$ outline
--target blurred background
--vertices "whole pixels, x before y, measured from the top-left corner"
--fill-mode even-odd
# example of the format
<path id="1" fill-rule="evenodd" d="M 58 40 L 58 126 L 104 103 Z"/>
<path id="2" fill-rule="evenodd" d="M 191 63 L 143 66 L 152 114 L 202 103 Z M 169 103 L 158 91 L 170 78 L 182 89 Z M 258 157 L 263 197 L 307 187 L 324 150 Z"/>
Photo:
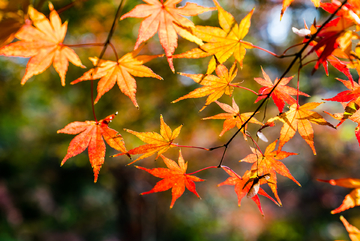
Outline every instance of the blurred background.
<path id="1" fill-rule="evenodd" d="M 265 215 L 263 218 L 253 200 L 244 198 L 239 208 L 233 186 L 216 187 L 229 176 L 222 169 L 211 169 L 195 174 L 207 181 L 195 184 L 202 200 L 186 190 L 170 211 L 171 191 L 141 196 L 142 192 L 148 191 L 160 180 L 146 172 L 126 165 L 130 160 L 126 157 L 108 158 L 117 152 L 108 146 L 105 161 L 96 184 L 93 183 L 93 174 L 86 151 L 70 159 L 60 168 L 60 164 L 74 135 L 59 134 L 55 132 L 73 121 L 93 120 L 90 93 L 91 89 L 89 80 L 70 86 L 70 82 L 81 76 L 86 71 L 70 64 L 66 77 L 66 86 L 62 88 L 59 77 L 52 66 L 42 74 L 30 78 L 24 86 L 19 85 L 29 59 L 0 56 L 0 241 L 61 240 L 73 241 L 184 240 L 194 241 L 207 240 L 325 240 L 348 239 L 347 233 L 339 219 L 339 215 L 331 215 L 330 211 L 340 205 L 344 197 L 351 190 L 319 182 L 315 179 L 332 179 L 350 177 L 359 178 L 359 146 L 354 135 L 355 122 L 346 121 L 338 130 L 314 125 L 316 156 L 298 134 L 284 147 L 284 151 L 300 153 L 283 161 L 295 178 L 302 184 L 301 188 L 287 178 L 278 175 L 278 192 L 283 204 L 280 208 L 269 200 L 260 196 Z M 219 138 L 224 121 L 200 119 L 223 112 L 215 103 L 200 112 L 206 98 L 183 100 L 174 104 L 169 103 L 198 87 L 191 79 L 172 73 L 165 58 L 157 58 L 145 64 L 165 80 L 137 77 L 137 100 L 141 109 L 136 109 L 128 97 L 121 93 L 116 86 L 103 96 L 95 107 L 97 118 L 101 119 L 118 111 L 118 115 L 109 126 L 122 134 L 128 149 L 144 144 L 138 138 L 124 131 L 125 128 L 141 132 L 148 131 L 159 132 L 161 113 L 172 130 L 183 123 L 181 134 L 176 140 L 180 145 L 190 145 L 210 148 L 226 143 L 236 130 L 229 131 Z M 219 1 L 223 8 L 231 13 L 238 22 L 255 6 L 250 30 L 245 40 L 279 54 L 290 46 L 303 41 L 291 32 L 291 27 L 304 28 L 304 20 L 310 27 L 315 17 L 319 24 L 329 15 L 322 10 L 314 8 L 311 1 L 294 1 L 280 22 L 281 1 L 249 0 Z M 120 0 L 87 1 L 53 0 L 56 10 L 73 3 L 72 7 L 60 13 L 61 20 L 70 22 L 64 44 L 100 43 L 105 42 Z M 280 76 L 289 64 L 289 59 L 278 59 L 257 49 L 247 51 L 242 69 L 234 80 L 256 91 L 261 87 L 252 78 L 261 76 L 261 65 L 272 80 Z M 300 100 L 302 104 L 334 96 L 345 88 L 335 77 L 347 78 L 330 66 L 330 76 L 326 76 L 322 67 L 311 77 L 312 64 L 301 70 L 300 81 L 301 90 L 312 97 Z M 120 56 L 132 51 L 142 19 L 128 18 L 118 23 L 112 42 Z M 252 164 L 237 162 L 251 153 L 248 143 L 239 134 L 230 145 L 223 164 L 229 166 L 241 176 Z M 184 159 L 189 162 L 188 173 L 208 166 L 218 165 L 223 152 L 222 148 L 212 152 L 182 148 Z M 210 58 L 198 59 L 175 59 L 174 64 L 177 72 L 194 73 L 205 73 Z M 242 89 L 235 89 L 233 96 L 242 112 L 252 112 L 256 107 L 254 94 Z M 217 10 L 189 18 L 197 25 L 218 26 Z M 87 58 L 100 55 L 101 47 L 74 49 L 88 69 L 93 66 Z M 333 113 L 343 111 L 341 104 L 328 102 L 315 109 L 334 125 L 338 123 L 324 114 L 324 110 Z M 163 50 L 156 34 L 143 49 L 141 54 L 162 54 Z M 264 109 L 255 117 L 262 122 L 279 113 L 271 99 L 265 113 Z M 342 213 L 350 223 L 360 228 L 360 212 L 357 207 Z M 152 156 L 136 163 L 147 168 L 164 167 L 163 161 Z M 280 122 L 273 128 L 268 128 L 264 132 L 270 143 L 278 138 L 281 126 Z M 181 53 L 197 46 L 179 37 L 179 46 L 175 53 Z M 43 13 L 48 14 L 49 10 L 45 1 L 30 1 Z M 142 1 L 134 0 L 124 2 L 123 15 Z M 174 160 L 178 160 L 178 149 L 174 148 L 164 155 Z M 203 6 L 214 6 L 213 2 L 208 0 L 191 0 Z M 113 53 L 109 47 L 103 59 L 116 60 Z M 231 105 L 231 98 L 224 96 L 220 101 Z M 249 125 L 250 133 L 255 134 L 257 126 Z M 259 140 L 260 147 L 264 150 L 268 144 Z M 295 75 L 298 69 L 294 66 L 290 75 Z M 296 87 L 296 76 L 289 85 Z M 230 66 L 234 61 L 232 57 L 225 65 Z M 0 6 L 5 6 L 8 1 L 2 0 Z M 268 187 L 263 188 L 272 196 Z M 354 79 L 359 79 L 354 71 Z"/>

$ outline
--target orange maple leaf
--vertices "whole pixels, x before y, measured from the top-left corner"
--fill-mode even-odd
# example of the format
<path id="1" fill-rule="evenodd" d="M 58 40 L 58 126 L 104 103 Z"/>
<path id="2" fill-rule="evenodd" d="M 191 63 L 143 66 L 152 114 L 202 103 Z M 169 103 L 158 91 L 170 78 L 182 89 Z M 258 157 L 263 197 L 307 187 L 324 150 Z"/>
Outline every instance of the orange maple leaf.
<path id="1" fill-rule="evenodd" d="M 322 125 L 327 125 L 331 127 L 335 128 L 332 124 L 328 123 L 320 114 L 311 110 L 323 103 L 310 102 L 303 105 L 299 107 L 296 103 L 290 106 L 290 110 L 275 117 L 268 120 L 268 122 L 273 122 L 276 120 L 283 122 L 283 127 L 281 128 L 280 135 L 279 150 L 295 135 L 297 130 L 301 136 L 307 143 L 313 151 L 314 155 L 316 155 L 313 138 L 314 138 L 314 132 L 311 123 Z"/>
<path id="2" fill-rule="evenodd" d="M 49 3 L 50 14 L 49 19 L 43 14 L 39 12 L 31 6 L 29 6 L 28 13 L 35 27 L 28 25 L 24 25 L 15 35 L 20 41 L 7 45 L 0 49 L 0 55 L 23 57 L 31 57 L 27 65 L 25 74 L 20 83 L 24 85 L 28 79 L 43 72 L 53 63 L 54 68 L 61 78 L 61 84 L 65 86 L 65 78 L 69 61 L 77 66 L 86 68 L 82 64 L 80 59 L 72 49 L 63 44 L 67 29 L 67 22 L 61 25 L 61 20 L 58 14 L 54 9 L 53 5 Z"/>
<path id="3" fill-rule="evenodd" d="M 215 101 L 226 113 L 223 113 L 219 114 L 209 117 L 203 118 L 203 120 L 214 119 L 225 119 L 223 126 L 223 130 L 221 132 L 219 136 L 221 136 L 227 131 L 235 127 L 240 128 L 249 118 L 253 113 L 253 112 L 240 113 L 239 107 L 238 106 L 233 97 L 232 102 L 232 106 L 230 106 L 226 104 Z M 263 126 L 263 123 L 260 122 L 255 118 L 254 117 L 250 119 L 249 123 L 252 123 L 257 124 Z M 242 132 L 245 133 L 246 129 L 247 129 L 247 125 L 243 128 Z M 244 137 L 246 137 L 245 134 Z"/>
<path id="4" fill-rule="evenodd" d="M 277 180 L 276 173 L 289 178 L 290 179 L 300 186 L 299 182 L 292 176 L 287 168 L 283 163 L 279 161 L 288 157 L 292 155 L 297 155 L 297 153 L 292 153 L 279 150 L 274 151 L 277 141 L 277 139 L 267 147 L 264 154 L 263 154 L 258 150 L 254 148 L 250 147 L 253 153 L 254 154 L 250 154 L 239 162 L 244 162 L 253 163 L 252 170 L 256 172 L 258 176 L 263 175 L 270 174 L 270 177 L 267 182 L 275 196 L 279 204 L 281 205 L 281 202 L 277 192 Z"/>
<path id="5" fill-rule="evenodd" d="M 126 129 L 125 130 L 130 133 L 136 136 L 144 142 L 149 144 L 143 145 L 130 150 L 126 153 L 122 153 L 114 155 L 113 157 L 126 154 L 130 155 L 143 154 L 135 160 L 128 164 L 129 166 L 139 160 L 143 159 L 152 155 L 158 152 L 156 159 L 163 153 L 167 151 L 169 148 L 177 146 L 173 141 L 179 135 L 182 125 L 178 126 L 173 132 L 170 128 L 164 121 L 162 115 L 160 115 L 160 134 L 155 132 L 137 132 L 132 130 Z"/>
<path id="6" fill-rule="evenodd" d="M 344 178 L 340 179 L 335 179 L 327 180 L 317 179 L 318 181 L 330 183 L 332 185 L 340 186 L 348 188 L 356 188 L 353 190 L 347 195 L 345 197 L 342 204 L 337 208 L 331 211 L 332 214 L 340 213 L 341 212 L 354 207 L 356 206 L 360 206 L 360 179 L 348 178 Z"/>
<path id="7" fill-rule="evenodd" d="M 208 96 L 208 97 L 204 106 L 200 111 L 207 107 L 206 106 L 220 98 L 224 94 L 231 96 L 234 88 L 233 86 L 240 83 L 231 83 L 231 81 L 237 76 L 237 72 L 236 61 L 229 71 L 224 65 L 220 64 L 216 67 L 216 73 L 218 77 L 213 75 L 193 74 L 180 73 L 180 75 L 186 76 L 193 79 L 196 82 L 204 86 L 199 88 L 198 88 L 191 92 L 171 102 L 175 103 L 181 100 L 191 98 L 198 98 Z"/>
<path id="8" fill-rule="evenodd" d="M 216 0 L 213 0 L 218 10 L 219 23 L 222 28 L 206 26 L 196 26 L 194 30 L 195 35 L 207 43 L 204 44 L 197 48 L 188 51 L 182 54 L 174 55 L 173 58 L 201 58 L 213 55 L 215 55 L 217 59 L 220 63 L 224 63 L 233 54 L 238 63 L 239 61 L 241 68 L 246 53 L 246 49 L 250 49 L 254 46 L 249 42 L 243 41 L 243 39 L 247 34 L 249 30 L 251 22 L 250 22 L 254 9 L 249 12 L 246 17 L 241 20 L 240 24 L 237 24 L 233 16 L 222 8 Z M 210 62 L 208 67 L 207 74 L 211 74 L 215 69 L 217 65 L 215 58 L 213 57 Z"/>
<path id="9" fill-rule="evenodd" d="M 274 202 L 275 204 L 280 205 L 271 197 L 261 188 L 260 189 L 260 185 L 265 183 L 267 181 L 263 180 L 258 180 L 254 178 L 251 177 L 251 172 L 247 170 L 243 176 L 244 177 L 241 177 L 235 173 L 235 172 L 228 168 L 224 167 L 222 167 L 224 171 L 228 173 L 231 176 L 223 182 L 219 184 L 218 185 L 218 186 L 227 185 L 232 185 L 236 186 L 234 188 L 238 198 L 238 205 L 240 208 L 242 198 L 246 195 L 254 201 L 258 207 L 260 212 L 264 216 L 260 201 L 258 194 L 262 195 L 268 198 Z M 253 188 L 256 192 L 249 195 L 249 194 Z M 248 185 L 251 181 L 252 185 Z"/>
<path id="10" fill-rule="evenodd" d="M 157 32 L 158 32 L 160 42 L 164 50 L 170 67 L 173 72 L 175 71 L 173 64 L 172 56 L 177 46 L 177 34 L 188 40 L 196 43 L 200 45 L 203 44 L 200 39 L 193 35 L 192 30 L 195 26 L 191 21 L 181 15 L 190 16 L 195 16 L 201 13 L 214 10 L 214 8 L 203 7 L 196 4 L 187 2 L 185 6 L 181 8 L 176 8 L 176 5 L 183 0 L 168 0 L 164 2 L 156 0 L 142 0 L 148 4 L 142 4 L 138 5 L 132 10 L 121 17 L 120 21 L 128 17 L 145 18 L 141 24 L 137 41 L 135 45 L 134 49 L 138 48 L 141 43 L 148 40 L 150 38 Z"/>
<path id="11" fill-rule="evenodd" d="M 72 122 L 66 126 L 62 129 L 58 130 L 57 133 L 74 134 L 78 134 L 70 143 L 66 155 L 62 161 L 61 166 L 66 162 L 66 160 L 81 153 L 87 148 L 88 148 L 89 159 L 94 173 L 94 182 L 97 182 L 99 172 L 101 167 L 104 162 L 104 159 L 106 147 L 103 139 L 113 148 L 119 151 L 126 153 L 126 148 L 122 136 L 116 131 L 108 127 L 109 122 L 116 116 L 113 114 L 99 121 Z"/>
<path id="12" fill-rule="evenodd" d="M 360 239 L 360 230 L 354 226 L 349 223 L 343 216 L 340 216 L 340 219 L 345 227 L 349 235 L 351 241 L 359 241 Z"/>
<path id="13" fill-rule="evenodd" d="M 280 113 L 282 112 L 285 105 L 285 102 L 291 105 L 297 102 L 296 101 L 291 95 L 298 95 L 296 94 L 302 95 L 307 97 L 311 97 L 305 93 L 298 91 L 292 87 L 286 86 L 293 77 L 292 75 L 292 77 L 284 78 L 281 80 L 280 84 L 277 85 L 276 89 L 272 92 L 271 96 L 278 109 Z M 265 79 L 259 78 L 254 78 L 255 81 L 261 85 L 265 86 L 261 88 L 260 88 L 258 94 L 259 96 L 255 101 L 256 104 L 259 100 L 266 98 L 274 86 L 275 85 L 276 85 L 279 80 L 277 79 L 276 78 L 273 84 L 270 78 L 263 69 L 261 67 L 264 78 Z"/>
<path id="14" fill-rule="evenodd" d="M 98 58 L 94 57 L 90 59 L 96 67 L 84 73 L 81 77 L 74 81 L 70 84 L 75 84 L 79 82 L 87 80 L 100 79 L 97 88 L 98 94 L 95 100 L 95 105 L 103 94 L 107 92 L 117 83 L 121 91 L 122 92 L 129 97 L 135 106 L 138 107 L 138 105 L 135 97 L 136 89 L 136 80 L 131 76 L 144 77 L 151 77 L 159 79 L 163 79 L 159 75 L 155 74 L 151 69 L 143 65 L 145 63 L 162 55 L 153 55 L 155 56 L 144 55 L 136 56 L 141 51 L 141 47 L 136 50 L 125 55 L 116 62 L 108 60 L 102 60 L 98 63 Z"/>
<path id="15" fill-rule="evenodd" d="M 171 203 L 170 208 L 172 208 L 175 202 L 185 191 L 185 187 L 199 198 L 200 197 L 196 190 L 195 182 L 205 181 L 204 180 L 192 175 L 186 174 L 187 166 L 188 163 L 184 161 L 183 157 L 180 149 L 179 153 L 178 164 L 174 161 L 162 155 L 161 156 L 165 163 L 168 168 L 158 168 L 148 169 L 143 167 L 135 166 L 139 169 L 144 170 L 155 176 L 163 179 L 156 184 L 150 191 L 141 193 L 143 195 L 158 192 L 165 191 L 172 188 L 172 199 Z"/>

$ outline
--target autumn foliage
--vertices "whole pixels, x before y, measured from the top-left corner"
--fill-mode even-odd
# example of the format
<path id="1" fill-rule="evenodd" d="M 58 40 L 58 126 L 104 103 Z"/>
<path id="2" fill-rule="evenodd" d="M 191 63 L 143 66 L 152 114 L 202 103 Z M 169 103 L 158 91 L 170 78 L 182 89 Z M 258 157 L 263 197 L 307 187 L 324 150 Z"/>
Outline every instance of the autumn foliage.
<path id="1" fill-rule="evenodd" d="M 61 163 L 61 167 L 70 158 L 74 158 L 87 149 L 90 163 L 94 173 L 94 183 L 98 180 L 101 168 L 106 158 L 106 143 L 119 153 L 112 155 L 128 165 L 137 162 L 138 168 L 160 179 L 150 191 L 143 192 L 142 195 L 171 190 L 172 197 L 170 208 L 174 207 L 175 201 L 179 199 L 187 189 L 199 197 L 195 182 L 201 182 L 201 171 L 220 168 L 230 176 L 218 185 L 233 185 L 240 206 L 241 200 L 246 196 L 254 201 L 263 216 L 259 195 L 264 196 L 279 206 L 283 205 L 277 190 L 282 188 L 277 178 L 277 174 L 287 177 L 297 185 L 302 186 L 292 175 L 286 165 L 286 157 L 299 154 L 282 150 L 291 143 L 297 131 L 314 154 L 317 154 L 314 139 L 316 135 L 313 126 L 335 129 L 348 119 L 358 124 L 354 132 L 360 146 L 360 86 L 353 79 L 350 69 L 360 73 L 359 33 L 360 25 L 360 5 L 358 0 L 322 2 L 318 0 L 311 0 L 314 4 L 328 12 L 326 21 L 294 30 L 299 36 L 298 42 L 288 49 L 295 49 L 294 54 L 276 54 L 246 41 L 255 8 L 238 18 L 226 11 L 217 0 L 213 0 L 214 7 L 205 7 L 189 2 L 180 8 L 181 0 L 144 0 L 130 11 L 120 16 L 120 10 L 115 17 L 113 26 L 105 43 L 101 43 L 103 50 L 100 56 L 89 56 L 92 66 L 78 78 L 68 80 L 73 85 L 84 81 L 97 82 L 97 96 L 94 100 L 90 92 L 94 120 L 71 122 L 57 132 L 76 136 L 70 142 L 67 153 Z M 145 143 L 127 151 L 125 144 L 132 146 L 117 131 L 108 126 L 115 117 L 115 113 L 98 121 L 96 115 L 96 106 L 116 84 L 122 93 L 127 96 L 136 108 L 141 108 L 137 101 L 137 77 L 162 79 L 161 75 L 145 65 L 150 61 L 165 56 L 172 73 L 176 71 L 176 59 L 202 59 L 208 70 L 204 73 L 176 73 L 195 82 L 197 87 L 169 103 L 169 108 L 177 108 L 177 102 L 200 98 L 204 101 L 201 111 L 208 107 L 220 108 L 225 112 L 205 117 L 199 115 L 199 120 L 223 120 L 223 127 L 217 131 L 220 137 L 233 130 L 233 134 L 225 144 L 211 147 L 193 146 L 189 143 L 178 144 L 176 140 L 183 126 L 171 127 L 165 123 L 167 117 L 160 115 L 160 133 L 150 130 L 131 130 L 124 127 L 116 127 L 121 133 L 130 133 Z M 65 44 L 68 22 L 62 20 L 53 5 L 49 3 L 49 16 L 29 5 L 26 14 L 15 21 L 15 25 L 6 29 L 6 36 L 0 36 L 0 55 L 12 57 L 29 57 L 24 77 L 19 81 L 23 86 L 32 76 L 41 74 L 52 65 L 60 77 L 61 85 L 65 86 L 69 62 L 78 67 L 85 68 L 72 46 Z M 346 76 L 347 80 L 339 79 L 348 90 L 340 92 L 333 97 L 322 99 L 327 102 L 339 102 L 344 110 L 341 114 L 324 111 L 339 123 L 332 125 L 317 108 L 327 103 L 312 101 L 309 95 L 301 91 L 301 79 L 300 70 L 307 65 L 313 65 L 313 74 L 322 65 L 328 75 L 328 63 Z M 243 68 L 247 52 L 256 49 L 280 58 L 289 58 L 289 67 L 273 81 L 261 66 L 262 76 L 252 76 L 248 81 L 252 81 L 256 89 L 247 88 L 238 77 L 238 71 Z M 112 32 L 116 30 L 116 22 L 129 23 L 129 18 L 139 18 L 140 27 L 134 47 L 121 57 L 116 54 L 116 47 L 111 42 Z M 335 214 L 360 205 L 360 179 L 347 178 L 318 181 L 353 189 L 345 198 L 342 205 L 331 212 Z M 217 151 L 223 152 L 218 166 L 210 166 L 200 161 L 204 168 L 187 173 L 188 166 L 197 160 L 185 161 L 182 154 L 186 150 L 199 149 L 210 154 Z M 251 163 L 248 169 L 241 169 L 242 175 L 234 171 L 239 164 L 229 162 L 225 155 L 234 137 L 246 139 L 251 154 L 237 158 L 241 162 Z M 219 26 L 197 26 L 185 16 L 195 16 L 209 11 L 217 11 Z M 157 33 L 164 53 L 155 55 L 140 54 L 146 42 Z M 254 111 L 242 111 L 245 107 L 238 105 L 232 94 L 237 91 L 245 91 L 257 97 L 254 103 L 248 103 Z M 280 125 L 280 131 L 263 152 L 257 141 L 267 142 L 267 130 Z M 178 46 L 178 35 L 198 46 L 182 53 L 175 53 Z M 342 221 L 349 232 L 351 240 L 359 240 L 360 232 L 341 217 Z M 143 160 L 150 157 L 167 166 L 149 169 Z M 177 164 L 165 153 L 172 148 L 180 149 Z M 269 99 L 275 103 L 277 115 L 269 115 L 265 107 L 272 105 Z M 103 59 L 104 51 L 111 47 L 115 60 Z M 279 19 L 293 1 L 284 0 Z M 272 193 L 268 194 L 262 189 L 266 185 Z M 297 67 L 299 71 L 290 72 L 291 67 Z M 193 123 L 183 123 L 185 128 Z M 356 40 L 356 49 L 351 45 Z"/>

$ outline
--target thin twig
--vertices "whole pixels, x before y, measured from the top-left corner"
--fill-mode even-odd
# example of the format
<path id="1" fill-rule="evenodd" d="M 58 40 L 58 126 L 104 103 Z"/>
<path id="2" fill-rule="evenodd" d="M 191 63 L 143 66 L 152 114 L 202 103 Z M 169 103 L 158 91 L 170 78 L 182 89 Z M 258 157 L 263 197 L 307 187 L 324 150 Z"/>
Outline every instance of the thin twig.
<path id="1" fill-rule="evenodd" d="M 104 44 L 103 48 L 100 54 L 97 62 L 95 68 L 94 66 L 95 71 L 91 73 L 92 75 L 97 72 L 96 71 L 96 70 L 100 62 L 103 57 L 106 50 L 114 33 L 116 25 L 119 19 L 121 12 L 122 7 L 124 0 L 121 0 L 119 5 L 115 16 L 110 30 L 106 40 Z M 97 122 L 97 120 L 94 105 L 94 81 L 92 77 L 91 80 L 91 101 L 92 109 L 95 121 Z"/>

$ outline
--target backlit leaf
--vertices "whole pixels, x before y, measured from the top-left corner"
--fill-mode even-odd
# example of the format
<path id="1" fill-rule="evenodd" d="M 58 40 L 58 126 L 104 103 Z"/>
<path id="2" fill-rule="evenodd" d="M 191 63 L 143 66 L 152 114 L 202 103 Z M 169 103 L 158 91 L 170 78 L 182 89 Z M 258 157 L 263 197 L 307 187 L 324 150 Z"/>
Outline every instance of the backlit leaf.
<path id="1" fill-rule="evenodd" d="M 143 167 L 135 166 L 139 169 L 144 170 L 155 176 L 163 179 L 157 183 L 153 189 L 147 192 L 140 193 L 143 195 L 158 192 L 165 191 L 171 188 L 172 190 L 172 200 L 170 206 L 171 209 L 175 202 L 184 192 L 186 188 L 193 193 L 199 198 L 200 197 L 196 190 L 195 182 L 205 181 L 195 176 L 186 174 L 187 164 L 184 160 L 180 150 L 179 155 L 178 164 L 174 161 L 162 155 L 161 156 L 165 163 L 168 168 L 158 168 L 148 169 Z"/>
<path id="2" fill-rule="evenodd" d="M 67 22 L 61 25 L 61 20 L 58 14 L 54 9 L 53 5 L 49 3 L 50 14 L 49 19 L 43 14 L 39 12 L 30 5 L 28 12 L 34 26 L 29 25 L 25 25 L 16 33 L 15 37 L 20 40 L 5 46 L 0 49 L 0 55 L 22 57 L 31 57 L 27 65 L 25 74 L 20 83 L 24 85 L 28 79 L 45 71 L 52 63 L 56 71 L 59 75 L 63 86 L 65 85 L 65 78 L 68 67 L 69 61 L 75 65 L 80 67 L 84 67 L 79 58 L 73 50 L 65 45 L 63 43 L 67 30 Z"/>
<path id="3" fill-rule="evenodd" d="M 78 134 L 70 143 L 66 155 L 60 164 L 63 165 L 68 159 L 81 153 L 87 148 L 90 162 L 93 169 L 94 175 L 94 182 L 97 182 L 99 172 L 104 162 L 105 152 L 106 148 L 105 145 L 104 140 L 113 148 L 119 151 L 126 153 L 126 148 L 122 136 L 116 131 L 108 127 L 108 125 L 115 116 L 114 114 L 113 114 L 97 122 L 96 121 L 74 122 L 70 123 L 62 129 L 57 131 L 57 133 L 74 134 Z"/>
<path id="4" fill-rule="evenodd" d="M 141 43 L 146 41 L 150 38 L 158 31 L 160 42 L 164 50 L 170 67 L 173 72 L 175 71 L 173 64 L 172 56 L 177 46 L 177 34 L 188 40 L 196 43 L 200 45 L 203 42 L 193 34 L 192 30 L 195 26 L 191 21 L 181 15 L 190 16 L 195 16 L 201 13 L 214 10 L 214 8 L 208 8 L 200 6 L 194 3 L 187 2 L 185 6 L 179 9 L 175 6 L 183 0 L 168 0 L 164 2 L 156 0 L 142 0 L 148 4 L 142 4 L 138 5 L 132 10 L 121 17 L 120 20 L 130 17 L 141 18 L 145 18 L 140 25 L 139 34 L 134 49 L 137 49 Z"/>

